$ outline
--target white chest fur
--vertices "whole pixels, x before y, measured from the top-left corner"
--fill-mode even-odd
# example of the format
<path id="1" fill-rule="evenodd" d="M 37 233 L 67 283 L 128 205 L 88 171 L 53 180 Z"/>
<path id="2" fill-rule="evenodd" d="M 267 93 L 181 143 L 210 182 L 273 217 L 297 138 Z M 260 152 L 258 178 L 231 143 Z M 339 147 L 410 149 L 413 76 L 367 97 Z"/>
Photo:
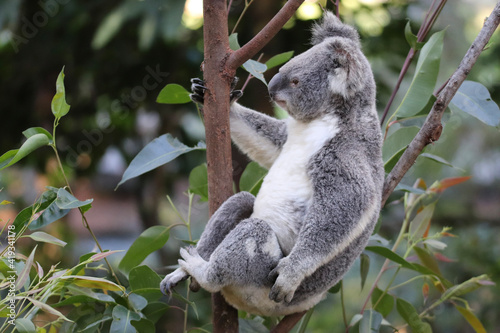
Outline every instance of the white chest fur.
<path id="1" fill-rule="evenodd" d="M 275 232 L 279 240 L 281 247 L 286 256 L 291 250 L 311 202 L 313 191 L 312 184 L 307 172 L 307 166 L 311 158 L 324 144 L 338 133 L 338 119 L 329 115 L 325 117 L 308 122 L 300 122 L 290 118 L 286 121 L 288 134 L 287 140 L 280 154 L 270 169 L 268 174 L 265 178 L 254 205 L 254 212 L 251 216 L 266 221 Z"/>

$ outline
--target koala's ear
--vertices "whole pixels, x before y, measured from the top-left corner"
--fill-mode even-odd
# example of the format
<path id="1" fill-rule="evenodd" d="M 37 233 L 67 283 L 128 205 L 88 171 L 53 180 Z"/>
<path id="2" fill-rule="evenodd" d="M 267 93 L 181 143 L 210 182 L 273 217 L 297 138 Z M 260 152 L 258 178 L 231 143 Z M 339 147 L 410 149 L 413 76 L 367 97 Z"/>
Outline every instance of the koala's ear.
<path id="1" fill-rule="evenodd" d="M 322 20 L 314 25 L 312 29 L 312 37 L 311 41 L 313 45 L 319 44 L 325 39 L 331 37 L 343 37 L 348 38 L 354 41 L 354 42 L 359 43 L 359 36 L 356 30 L 350 26 L 342 23 L 333 13 L 329 11 L 325 11 Z"/>

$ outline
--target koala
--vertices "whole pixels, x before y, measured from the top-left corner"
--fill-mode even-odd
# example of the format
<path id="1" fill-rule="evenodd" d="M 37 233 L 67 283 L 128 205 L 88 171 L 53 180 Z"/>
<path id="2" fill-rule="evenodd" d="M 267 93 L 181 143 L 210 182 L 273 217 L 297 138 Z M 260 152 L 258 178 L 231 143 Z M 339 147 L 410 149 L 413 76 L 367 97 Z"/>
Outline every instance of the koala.
<path id="1" fill-rule="evenodd" d="M 325 297 L 327 291 L 341 279 L 364 248 L 373 230 L 379 215 L 384 174 L 381 152 L 382 137 L 375 105 L 376 88 L 370 65 L 361 50 L 358 32 L 353 28 L 344 24 L 332 13 L 326 12 L 321 22 L 312 28 L 312 47 L 284 64 L 268 84 L 270 98 L 290 115 L 286 120 L 279 120 L 242 106 L 235 101 L 242 93 L 238 91 L 231 91 L 230 125 L 232 141 L 250 158 L 269 170 L 256 197 L 246 192 L 237 193 L 224 202 L 210 219 L 196 246 L 181 250 L 180 268 L 165 277 L 161 284 L 162 291 L 167 294 L 180 281 L 190 276 L 209 292 L 220 292 L 231 305 L 252 314 L 268 316 L 281 316 L 310 309 Z M 205 88 L 201 80 L 193 79 L 193 100 L 202 104 Z"/>

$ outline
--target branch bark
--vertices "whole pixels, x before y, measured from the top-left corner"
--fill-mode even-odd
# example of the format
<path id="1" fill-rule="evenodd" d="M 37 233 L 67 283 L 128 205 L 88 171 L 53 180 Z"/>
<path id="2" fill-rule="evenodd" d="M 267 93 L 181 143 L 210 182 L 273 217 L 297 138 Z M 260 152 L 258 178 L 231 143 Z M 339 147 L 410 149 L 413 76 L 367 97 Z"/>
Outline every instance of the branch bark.
<path id="1" fill-rule="evenodd" d="M 235 70 L 245 62 L 256 54 L 276 35 L 292 16 L 300 5 L 305 1 L 303 0 L 288 0 L 287 2 L 273 18 L 263 29 L 241 48 L 231 54 L 228 63 L 228 67 Z"/>
<path id="2" fill-rule="evenodd" d="M 465 79 L 498 26 L 500 22 L 500 0 L 496 5 L 493 11 L 486 21 L 483 27 L 465 55 L 457 69 L 439 94 L 437 99 L 433 106 L 422 127 L 385 180 L 382 198 L 382 207 L 390 195 L 406 173 L 414 163 L 416 159 L 423 149 L 429 144 L 438 140 L 442 132 L 442 128 L 441 120 L 444 112 L 458 89 Z"/>
<path id="3" fill-rule="evenodd" d="M 204 20 L 204 63 L 203 67 L 205 84 L 207 88 L 204 98 L 204 110 L 206 134 L 208 177 L 209 207 L 210 216 L 214 213 L 226 199 L 233 195 L 231 145 L 229 121 L 229 100 L 230 86 L 237 68 L 253 56 L 274 37 L 304 0 L 289 0 L 285 5 L 267 25 L 251 40 L 240 49 L 233 52 L 229 47 L 227 19 L 228 12 L 225 0 L 204 0 L 203 4 Z M 220 293 L 212 294 L 212 303 L 213 329 L 214 333 L 238 333 L 238 319 L 237 310 L 228 305 Z"/>

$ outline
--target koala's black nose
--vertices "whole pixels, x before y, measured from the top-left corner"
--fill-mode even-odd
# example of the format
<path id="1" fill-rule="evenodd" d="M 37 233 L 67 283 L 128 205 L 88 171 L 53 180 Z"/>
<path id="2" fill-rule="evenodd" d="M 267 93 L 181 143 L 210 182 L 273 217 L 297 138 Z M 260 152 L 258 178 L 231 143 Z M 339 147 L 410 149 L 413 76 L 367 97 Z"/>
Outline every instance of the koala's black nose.
<path id="1" fill-rule="evenodd" d="M 278 89 L 279 86 L 281 81 L 281 74 L 279 73 L 277 73 L 271 80 L 268 85 L 268 89 L 269 93 L 271 99 L 274 99 L 275 94 Z"/>

